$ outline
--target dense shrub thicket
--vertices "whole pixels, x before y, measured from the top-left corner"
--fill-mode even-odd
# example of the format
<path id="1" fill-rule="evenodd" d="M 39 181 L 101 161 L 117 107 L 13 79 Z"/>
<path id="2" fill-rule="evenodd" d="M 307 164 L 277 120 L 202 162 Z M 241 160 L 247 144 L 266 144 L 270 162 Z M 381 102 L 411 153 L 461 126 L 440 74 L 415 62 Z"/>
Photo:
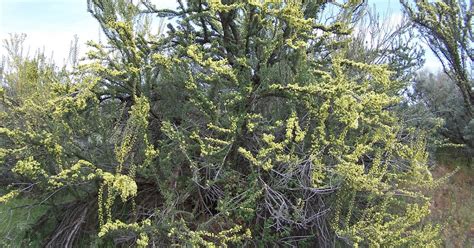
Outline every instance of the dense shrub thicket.
<path id="1" fill-rule="evenodd" d="M 326 1 L 268 0 L 199 0 L 179 1 L 177 10 L 158 9 L 147 1 L 134 2 L 123 0 L 88 0 L 88 10 L 100 24 L 107 38 L 106 43 L 88 42 L 91 48 L 86 61 L 76 64 L 73 71 L 59 70 L 41 56 L 27 59 L 17 52 L 23 37 L 14 37 L 9 45 L 10 58 L 3 73 L 0 95 L 0 170 L 3 185 L 8 188 L 0 202 L 7 202 L 17 197 L 27 196 L 36 202 L 30 207 L 47 206 L 47 211 L 24 240 L 39 239 L 43 245 L 51 247 L 69 247 L 73 245 L 200 246 L 259 246 L 292 245 L 318 247 L 349 246 L 435 246 L 439 243 L 437 229 L 423 221 L 429 213 L 429 199 L 423 194 L 424 190 L 436 186 L 428 169 L 424 135 L 405 125 L 394 110 L 402 100 L 400 93 L 406 86 L 419 55 L 410 51 L 410 34 L 405 27 L 384 38 L 399 42 L 395 45 L 368 50 L 357 44 L 351 33 L 366 11 L 360 0 L 337 4 Z M 169 19 L 166 34 L 156 33 L 156 16 Z"/>

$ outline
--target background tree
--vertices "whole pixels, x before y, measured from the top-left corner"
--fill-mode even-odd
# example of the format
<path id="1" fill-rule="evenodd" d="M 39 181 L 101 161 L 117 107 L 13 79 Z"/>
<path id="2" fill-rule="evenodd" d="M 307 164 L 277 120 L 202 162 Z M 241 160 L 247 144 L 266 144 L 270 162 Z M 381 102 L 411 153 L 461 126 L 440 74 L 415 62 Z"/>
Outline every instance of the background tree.
<path id="1" fill-rule="evenodd" d="M 465 137 L 465 128 L 467 127 L 470 120 L 466 113 L 467 112 L 464 107 L 462 95 L 458 88 L 446 74 L 442 73 L 433 74 L 425 71 L 420 74 L 415 82 L 413 89 L 414 89 L 412 97 L 413 100 L 423 105 L 432 115 L 434 117 L 442 118 L 444 125 L 439 131 L 444 137 L 450 137 L 452 141 L 458 144 L 469 144 L 473 141 Z"/>
<path id="2" fill-rule="evenodd" d="M 460 144 L 464 144 L 472 147 L 472 141 L 465 134 L 469 129 L 468 125 L 474 116 L 474 95 L 473 91 L 474 87 L 472 76 L 473 48 L 472 18 L 474 5 L 472 1 L 463 0 L 459 1 L 455 0 L 445 0 L 436 2 L 420 1 L 415 1 L 414 6 L 407 1 L 400 1 L 406 14 L 413 22 L 430 48 L 442 64 L 444 72 L 449 76 L 451 82 L 455 84 L 459 91 L 460 95 L 463 100 L 463 107 L 459 106 L 454 113 L 465 112 L 461 114 L 456 114 L 457 125 L 446 125 L 442 134 L 452 142 Z M 432 109 L 433 113 L 440 118 L 443 114 L 436 109 Z M 448 92 L 439 92 L 438 97 L 444 94 L 451 94 Z M 462 127 L 458 125 L 462 123 L 467 124 Z M 455 107 L 450 105 L 444 108 L 450 108 Z M 422 89 L 419 90 L 426 92 L 426 88 Z M 445 119 L 448 122 L 454 121 Z M 434 100 L 432 98 L 426 101 Z"/>

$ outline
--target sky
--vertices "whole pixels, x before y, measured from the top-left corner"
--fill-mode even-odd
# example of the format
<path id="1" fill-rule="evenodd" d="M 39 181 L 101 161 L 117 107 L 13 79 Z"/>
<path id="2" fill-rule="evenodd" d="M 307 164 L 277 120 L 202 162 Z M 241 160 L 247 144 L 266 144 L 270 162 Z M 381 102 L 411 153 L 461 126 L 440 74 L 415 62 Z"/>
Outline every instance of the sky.
<path id="1" fill-rule="evenodd" d="M 79 52 L 83 55 L 86 51 L 86 47 L 84 43 L 89 40 L 98 40 L 100 34 L 100 30 L 99 26 L 92 16 L 87 12 L 87 0 L 0 0 L 0 39 L 2 43 L 0 50 L 0 57 L 5 55 L 5 50 L 3 47 L 3 40 L 9 37 L 9 33 L 23 33 L 27 35 L 25 43 L 27 50 L 31 56 L 39 49 L 44 51 L 47 56 L 52 56 L 57 63 L 63 64 L 68 57 L 68 53 L 71 42 L 74 38 L 74 35 L 78 35 L 80 47 Z M 393 15 L 392 19 L 395 20 L 402 15 L 398 0 L 368 0 L 369 5 L 374 5 L 381 14 Z M 427 50 L 425 67 L 434 71 L 440 69 L 440 65 L 436 58 Z M 174 8 L 176 0 L 155 0 L 156 7 L 167 8 Z"/>
<path id="2" fill-rule="evenodd" d="M 30 51 L 30 55 L 34 54 L 38 49 L 44 49 L 47 56 L 51 55 L 54 51 L 53 57 L 55 61 L 61 63 L 67 58 L 70 45 L 75 35 L 78 35 L 80 44 L 90 39 L 97 39 L 99 32 L 99 26 L 87 11 L 86 5 L 86 1 L 80 0 L 0 0 L 0 39 L 3 40 L 9 37 L 9 33 L 25 33 L 27 37 L 25 42 Z M 5 52 L 2 46 L 2 56 Z"/>

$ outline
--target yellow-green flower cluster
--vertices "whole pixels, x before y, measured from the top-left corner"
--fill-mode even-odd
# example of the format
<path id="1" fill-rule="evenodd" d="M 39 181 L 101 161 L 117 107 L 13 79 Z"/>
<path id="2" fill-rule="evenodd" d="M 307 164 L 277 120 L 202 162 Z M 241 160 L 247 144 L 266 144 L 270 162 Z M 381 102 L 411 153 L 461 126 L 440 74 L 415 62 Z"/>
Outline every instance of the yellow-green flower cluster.
<path id="1" fill-rule="evenodd" d="M 40 163 L 37 161 L 31 156 L 27 158 L 28 159 L 18 161 L 15 166 L 12 170 L 15 173 L 34 179 L 38 178 L 40 176 L 47 176 L 47 175 L 46 171 L 42 168 Z"/>
<path id="2" fill-rule="evenodd" d="M 19 195 L 20 192 L 17 190 L 13 190 L 8 193 L 2 196 L 0 196 L 0 203 L 7 203 L 9 200 L 14 198 Z"/>
<path id="3" fill-rule="evenodd" d="M 188 245 L 193 247 L 197 246 L 214 247 L 227 247 L 232 244 L 238 244 L 243 241 L 252 238 L 252 234 L 249 228 L 245 229 L 240 225 L 237 225 L 229 229 L 221 231 L 217 233 L 210 232 L 201 230 L 195 231 L 190 230 L 182 221 L 180 228 L 171 228 L 168 234 L 169 237 L 173 237 L 183 241 Z"/>

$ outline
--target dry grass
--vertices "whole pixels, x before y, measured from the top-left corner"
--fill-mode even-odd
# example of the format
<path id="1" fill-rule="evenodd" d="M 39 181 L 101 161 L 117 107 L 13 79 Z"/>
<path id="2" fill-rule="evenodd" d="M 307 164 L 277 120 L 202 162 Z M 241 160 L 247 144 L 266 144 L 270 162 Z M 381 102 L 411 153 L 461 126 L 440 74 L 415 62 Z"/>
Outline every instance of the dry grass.
<path id="1" fill-rule="evenodd" d="M 463 166 L 459 170 L 437 189 L 432 192 L 433 196 L 431 208 L 432 214 L 431 221 L 442 226 L 442 237 L 445 243 L 445 247 L 474 247 L 474 168 Z M 440 178 L 456 169 L 453 165 L 440 164 L 432 170 L 434 178 Z"/>

